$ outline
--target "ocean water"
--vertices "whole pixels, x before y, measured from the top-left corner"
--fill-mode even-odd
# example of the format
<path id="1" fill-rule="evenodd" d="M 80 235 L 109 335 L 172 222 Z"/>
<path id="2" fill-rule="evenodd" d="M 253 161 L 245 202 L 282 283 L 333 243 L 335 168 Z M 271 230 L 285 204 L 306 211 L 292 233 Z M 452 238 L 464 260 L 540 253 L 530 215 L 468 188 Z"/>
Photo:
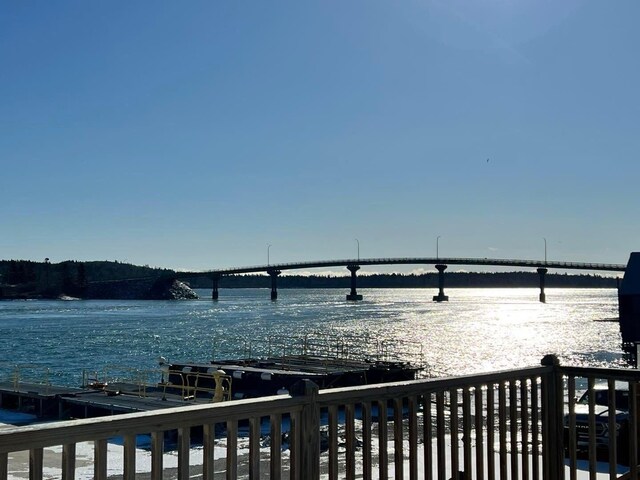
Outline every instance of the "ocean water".
<path id="1" fill-rule="evenodd" d="M 547 304 L 538 303 L 538 289 L 446 289 L 450 302 L 434 303 L 431 298 L 436 292 L 430 289 L 362 289 L 363 302 L 345 302 L 346 291 L 336 289 L 319 290 L 281 289 L 276 303 L 269 300 L 269 289 L 221 289 L 219 302 L 210 301 L 210 290 L 198 291 L 202 299 L 190 301 L 0 301 L 0 378 L 9 377 L 18 365 L 22 379 L 40 379 L 44 376 L 54 384 L 81 385 L 83 370 L 108 375 L 128 370 L 156 375 L 160 355 L 171 361 L 199 361 L 255 355 L 286 353 L 286 345 L 319 339 L 340 351 L 362 356 L 384 352 L 414 361 L 419 358 L 428 365 L 428 372 L 433 376 L 457 375 L 539 365 L 544 354 L 555 353 L 563 364 L 582 366 L 624 366 L 617 314 L 617 292 L 613 289 L 547 289 Z"/>

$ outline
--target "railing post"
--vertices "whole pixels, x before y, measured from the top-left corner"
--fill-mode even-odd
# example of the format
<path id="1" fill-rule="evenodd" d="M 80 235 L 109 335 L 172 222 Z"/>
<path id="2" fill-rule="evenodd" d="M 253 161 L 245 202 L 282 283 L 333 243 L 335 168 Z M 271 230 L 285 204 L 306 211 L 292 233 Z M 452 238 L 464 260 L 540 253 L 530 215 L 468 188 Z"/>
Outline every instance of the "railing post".
<path id="1" fill-rule="evenodd" d="M 559 370 L 559 359 L 554 355 L 546 355 L 540 363 L 544 366 L 552 367 L 551 372 L 545 374 L 542 380 L 542 426 L 543 460 L 543 479 L 548 480 L 564 480 L 563 415 L 563 389 L 562 376 Z"/>
<path id="2" fill-rule="evenodd" d="M 301 463 L 299 470 L 300 479 L 311 480 L 318 480 L 320 477 L 319 465 L 320 461 L 320 444 L 319 439 L 320 415 L 320 411 L 318 403 L 318 398 L 319 386 L 307 378 L 296 383 L 291 390 L 294 397 L 305 396 L 304 403 L 301 414 L 300 429 L 299 434 L 297 437 Z"/>

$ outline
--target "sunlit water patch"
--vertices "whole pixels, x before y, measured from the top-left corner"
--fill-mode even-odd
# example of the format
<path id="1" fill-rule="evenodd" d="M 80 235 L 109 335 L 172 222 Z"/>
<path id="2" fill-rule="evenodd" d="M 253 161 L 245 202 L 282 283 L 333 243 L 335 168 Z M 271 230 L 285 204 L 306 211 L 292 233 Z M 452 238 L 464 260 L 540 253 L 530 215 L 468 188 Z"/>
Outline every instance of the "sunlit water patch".
<path id="1" fill-rule="evenodd" d="M 0 363 L 5 372 L 18 363 L 49 369 L 58 383 L 80 384 L 82 370 L 107 370 L 115 365 L 144 370 L 156 368 L 159 355 L 175 361 L 205 361 L 213 358 L 258 355 L 291 337 L 318 336 L 338 336 L 350 339 L 362 355 L 384 344 L 422 355 L 434 375 L 452 375 L 537 365 L 545 354 L 556 353 L 565 365 L 623 365 L 618 322 L 609 321 L 617 317 L 617 294 L 612 289 L 547 289 L 547 304 L 538 303 L 538 289 L 448 289 L 449 302 L 433 303 L 434 291 L 425 289 L 362 289 L 363 302 L 346 302 L 344 291 L 336 289 L 316 290 L 280 289 L 278 301 L 272 302 L 266 289 L 220 290 L 220 300 L 212 303 L 209 290 L 199 291 L 202 299 L 190 301 L 0 301 Z"/>

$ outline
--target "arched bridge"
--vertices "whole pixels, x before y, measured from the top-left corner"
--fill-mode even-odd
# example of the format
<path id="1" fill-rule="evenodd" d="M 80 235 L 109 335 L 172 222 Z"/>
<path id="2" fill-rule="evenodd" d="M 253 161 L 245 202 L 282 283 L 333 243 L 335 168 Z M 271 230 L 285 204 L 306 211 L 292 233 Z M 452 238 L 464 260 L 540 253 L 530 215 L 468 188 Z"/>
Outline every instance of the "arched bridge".
<path id="1" fill-rule="evenodd" d="M 624 272 L 627 265 L 619 264 L 591 263 L 583 262 L 547 261 L 510 259 L 423 257 L 407 257 L 403 258 L 382 258 L 329 260 L 283 263 L 229 268 L 212 270 L 203 272 L 183 272 L 183 276 L 203 276 L 210 277 L 213 282 L 212 299 L 218 300 L 218 283 L 221 276 L 239 274 L 265 272 L 271 276 L 271 300 L 277 299 L 277 276 L 284 270 L 293 270 L 334 267 L 346 267 L 351 273 L 351 292 L 346 296 L 347 300 L 362 300 L 362 295 L 357 294 L 356 283 L 356 273 L 362 265 L 434 265 L 439 273 L 439 294 L 433 297 L 434 301 L 445 301 L 449 299 L 444 292 L 444 272 L 449 265 L 482 266 L 515 267 L 523 267 L 536 268 L 540 278 L 540 301 L 545 303 L 545 275 L 549 268 L 556 269 Z"/>

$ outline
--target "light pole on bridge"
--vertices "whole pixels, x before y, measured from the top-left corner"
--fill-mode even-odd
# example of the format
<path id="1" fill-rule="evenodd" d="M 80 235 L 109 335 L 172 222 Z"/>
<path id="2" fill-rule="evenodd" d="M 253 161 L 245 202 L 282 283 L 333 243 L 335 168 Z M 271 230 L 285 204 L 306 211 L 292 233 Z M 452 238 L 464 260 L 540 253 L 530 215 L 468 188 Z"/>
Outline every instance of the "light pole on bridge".
<path id="1" fill-rule="evenodd" d="M 355 240 L 357 244 L 357 259 L 359 263 L 360 253 L 360 246 L 359 241 L 356 237 Z"/>
<path id="2" fill-rule="evenodd" d="M 270 244 L 268 244 L 267 251 L 267 266 L 271 265 L 270 264 L 270 249 L 272 245 Z"/>
<path id="3" fill-rule="evenodd" d="M 441 237 L 442 236 L 438 235 L 436 241 L 436 259 L 439 259 L 439 240 Z"/>
<path id="4" fill-rule="evenodd" d="M 547 262 L 547 242 L 546 238 L 543 237 L 544 243 L 544 260 L 546 264 Z"/>

